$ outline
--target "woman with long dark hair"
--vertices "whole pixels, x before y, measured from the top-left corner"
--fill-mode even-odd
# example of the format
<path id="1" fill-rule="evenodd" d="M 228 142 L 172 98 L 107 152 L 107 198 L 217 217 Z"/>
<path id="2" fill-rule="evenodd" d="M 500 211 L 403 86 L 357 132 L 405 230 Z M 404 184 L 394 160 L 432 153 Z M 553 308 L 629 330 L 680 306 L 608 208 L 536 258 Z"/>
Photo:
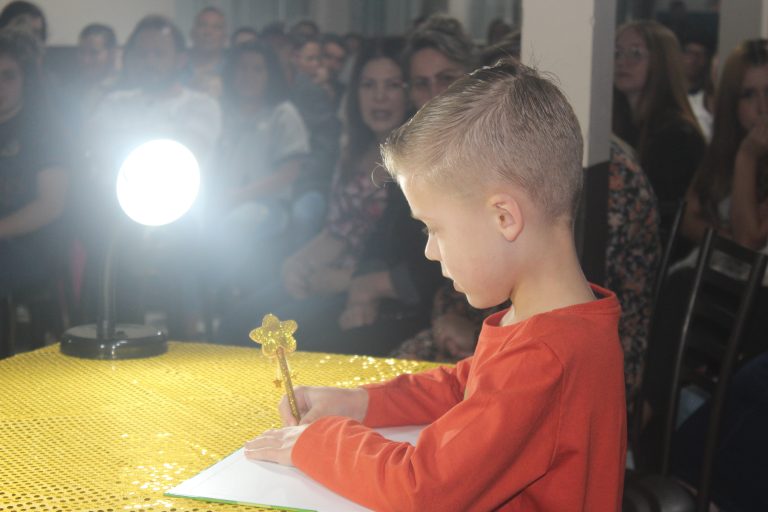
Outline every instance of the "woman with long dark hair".
<path id="1" fill-rule="evenodd" d="M 661 203 L 676 202 L 684 196 L 705 149 L 705 142 L 688 101 L 679 42 L 670 30 L 655 21 L 639 21 L 623 25 L 617 30 L 615 56 L 614 132 L 637 150 L 641 165 Z M 667 219 L 663 218 L 662 223 L 665 227 Z"/>
<path id="2" fill-rule="evenodd" d="M 373 178 L 378 165 L 378 143 L 406 119 L 408 102 L 402 70 L 398 60 L 402 45 L 397 39 L 379 39 L 369 43 L 359 57 L 349 89 L 346 117 L 346 143 L 333 182 L 327 218 L 323 230 L 285 261 L 281 279 L 256 294 L 245 306 L 223 321 L 219 339 L 228 343 L 245 343 L 254 319 L 267 312 L 296 319 L 304 331 L 313 333 L 303 345 L 304 349 L 334 349 L 324 333 L 335 328 L 338 317 L 345 304 L 347 290 L 361 257 L 366 240 L 370 237 L 386 207 L 387 191 Z"/>
<path id="3" fill-rule="evenodd" d="M 299 113 L 288 99 L 279 63 L 270 47 L 260 42 L 249 42 L 232 48 L 223 70 L 223 129 L 214 164 L 207 179 L 211 193 L 208 221 L 212 255 L 210 269 L 214 269 L 211 285 L 215 288 L 247 284 L 242 282 L 242 275 L 256 276 L 252 269 L 257 268 L 273 275 L 275 262 L 286 254 L 275 246 L 266 249 L 264 242 L 285 234 L 292 219 L 291 211 L 295 201 L 309 201 L 295 197 L 295 185 L 304 167 L 310 151 L 307 131 Z M 321 216 L 325 202 L 320 198 L 314 214 Z"/>
<path id="4" fill-rule="evenodd" d="M 721 78 L 716 90 L 712 142 L 687 194 L 687 206 L 681 230 L 690 241 L 699 243 L 708 227 L 754 250 L 768 252 L 768 39 L 745 41 L 733 50 L 725 62 Z M 763 436 L 768 420 L 766 395 L 768 322 L 763 312 L 768 308 L 768 277 L 764 277 L 763 285 L 758 292 L 740 350 L 745 357 L 763 352 L 762 356 L 745 365 L 735 376 L 727 399 L 721 441 L 716 455 L 713 494 L 715 502 L 726 510 L 764 510 L 767 503 L 764 496 L 766 443 Z M 647 389 L 652 408 L 657 412 L 668 387 L 660 378 L 671 374 L 669 363 L 675 340 L 680 336 L 681 324 L 694 277 L 697 250 L 674 268 L 657 309 L 658 315 L 655 321 L 660 330 L 649 352 Z M 698 410 L 681 428 L 674 445 L 677 451 L 675 458 L 676 474 L 691 482 L 697 482 L 708 413 L 707 406 Z M 743 269 L 725 255 L 714 253 L 713 264 L 734 279 L 744 279 Z M 690 410 L 692 402 L 681 395 Z"/>
<path id="5" fill-rule="evenodd" d="M 765 212 L 768 198 L 768 145 L 766 138 L 768 107 L 766 92 L 768 85 L 768 40 L 748 40 L 736 48 L 725 62 L 715 101 L 713 137 L 704 159 L 687 194 L 687 208 L 682 227 L 683 234 L 694 242 L 700 241 L 707 228 L 713 228 L 726 234 L 745 246 L 760 250 L 765 245 L 768 234 L 768 223 Z"/>

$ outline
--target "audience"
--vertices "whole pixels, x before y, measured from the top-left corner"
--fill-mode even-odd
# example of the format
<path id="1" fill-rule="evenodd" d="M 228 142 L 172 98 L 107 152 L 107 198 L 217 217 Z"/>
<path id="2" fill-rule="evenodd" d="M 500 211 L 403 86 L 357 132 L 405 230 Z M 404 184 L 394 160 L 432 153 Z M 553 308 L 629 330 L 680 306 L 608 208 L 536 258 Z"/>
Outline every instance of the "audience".
<path id="1" fill-rule="evenodd" d="M 614 132 L 637 150 L 640 163 L 661 203 L 673 203 L 683 198 L 695 171 L 701 161 L 705 147 L 705 142 L 688 101 L 679 45 L 675 36 L 669 29 L 654 21 L 639 21 L 624 25 L 618 29 L 616 37 L 615 70 Z M 662 225 L 666 230 L 672 218 L 662 217 Z"/>
<path id="2" fill-rule="evenodd" d="M 459 23 L 454 19 L 441 16 L 432 16 L 424 22 L 409 36 L 408 45 L 405 51 L 411 100 L 417 109 L 422 107 L 430 99 L 442 92 L 454 81 L 474 68 L 476 56 L 474 46 Z"/>
<path id="3" fill-rule="evenodd" d="M 257 30 L 252 27 L 244 26 L 235 30 L 232 34 L 230 38 L 230 47 L 233 48 L 241 44 L 256 42 L 260 40 L 259 34 Z"/>
<path id="4" fill-rule="evenodd" d="M 363 43 L 363 37 L 359 34 L 351 32 L 344 35 L 342 39 L 343 39 L 346 55 L 345 65 L 339 74 L 339 79 L 342 84 L 348 85 L 351 79 L 351 75 L 356 63 L 356 59 Z"/>
<path id="5" fill-rule="evenodd" d="M 253 278 L 253 267 L 259 268 L 258 275 L 273 272 L 262 241 L 285 232 L 289 224 L 294 185 L 310 152 L 308 133 L 296 108 L 288 101 L 279 62 L 269 46 L 263 43 L 252 42 L 239 45 L 232 49 L 224 70 L 223 131 L 218 147 L 218 154 L 209 179 L 212 194 L 209 215 L 211 257 L 208 268 L 221 270 L 228 277 L 224 281 L 231 286 L 238 284 L 243 287 L 258 280 Z M 321 217 L 323 206 L 305 217 Z"/>
<path id="6" fill-rule="evenodd" d="M 681 229 L 684 236 L 698 245 L 707 229 L 711 228 L 741 244 L 756 250 L 766 251 L 767 240 L 768 170 L 765 158 L 768 152 L 765 135 L 766 120 L 765 115 L 768 110 L 768 43 L 764 40 L 745 41 L 733 51 L 725 62 L 715 101 L 715 112 L 712 142 L 687 194 L 687 207 Z M 659 329 L 648 352 L 649 374 L 660 376 L 670 375 L 670 365 L 673 359 L 674 343 L 680 336 L 685 309 L 692 286 L 697 250 L 673 269 L 657 308 L 656 324 Z M 768 307 L 768 280 L 764 279 L 764 285 L 758 293 L 754 307 L 755 313 L 743 340 L 743 353 L 752 355 L 768 350 L 768 324 L 763 313 Z M 668 382 L 660 377 L 646 382 L 646 393 L 652 413 L 656 413 L 665 399 Z M 715 255 L 715 264 L 736 279 L 745 278 L 738 266 L 723 255 Z M 653 436 L 657 431 L 657 415 L 652 415 L 646 436 Z"/>
<path id="7" fill-rule="evenodd" d="M 321 48 L 319 39 L 312 37 L 302 37 L 296 36 L 293 40 L 294 47 L 289 98 L 299 111 L 309 133 L 311 154 L 308 165 L 312 168 L 307 174 L 313 181 L 302 186 L 327 192 L 333 170 L 339 157 L 341 122 L 337 115 L 337 109 L 332 90 L 329 85 L 327 72 L 321 62 Z"/>
<path id="8" fill-rule="evenodd" d="M 347 128 L 347 143 L 338 169 L 335 175 L 328 217 L 324 228 L 317 236 L 284 262 L 281 282 L 271 284 L 223 321 L 219 339 L 229 343 L 247 343 L 247 333 L 266 312 L 296 319 L 304 332 L 311 332 L 312 336 L 303 337 L 302 347 L 306 350 L 355 351 L 366 353 L 376 348 L 363 341 L 353 347 L 340 339 L 337 322 L 346 300 L 353 274 L 359 266 L 367 240 L 371 237 L 387 206 L 387 189 L 372 181 L 372 173 L 377 169 L 378 145 L 391 130 L 399 126 L 405 120 L 407 105 L 403 74 L 397 61 L 401 47 L 398 41 L 374 40 L 362 52 L 350 86 Z"/>
<path id="9" fill-rule="evenodd" d="M 711 140 L 712 124 L 712 102 L 714 93 L 713 64 L 715 45 L 712 38 L 704 31 L 691 31 L 684 36 L 682 43 L 684 71 L 688 87 L 688 97 L 692 110 L 707 141 Z"/>
<path id="10" fill-rule="evenodd" d="M 283 70 L 285 82 L 288 84 L 292 83 L 293 75 L 293 43 L 291 39 L 285 32 L 283 24 L 279 22 L 274 22 L 264 27 L 260 33 L 259 38 L 270 46 L 278 57 Z"/>
<path id="11" fill-rule="evenodd" d="M 304 38 L 309 38 L 311 39 L 320 37 L 320 31 L 318 25 L 314 22 L 310 20 L 301 20 L 293 25 L 288 34 L 293 37 Z"/>
<path id="12" fill-rule="evenodd" d="M 37 38 L 41 46 L 40 51 L 41 55 L 44 50 L 43 46 L 47 40 L 48 26 L 43 12 L 37 5 L 24 1 L 12 1 L 4 7 L 0 15 L 0 29 L 8 27 L 27 30 Z"/>
<path id="13" fill-rule="evenodd" d="M 513 28 L 503 20 L 501 18 L 497 18 L 492 20 L 488 27 L 486 40 L 487 42 L 487 46 L 492 46 L 498 43 L 513 32 Z"/>
<path id="14" fill-rule="evenodd" d="M 225 59 L 225 46 L 227 38 L 226 20 L 222 11 L 214 7 L 206 7 L 197 14 L 191 34 L 192 46 L 189 52 L 188 62 L 181 81 L 190 88 L 206 93 L 217 98 L 221 95 L 222 89 L 221 74 Z"/>
<path id="15" fill-rule="evenodd" d="M 347 55 L 345 46 L 342 38 L 334 34 L 325 34 L 321 39 L 322 47 L 321 62 L 327 73 L 327 82 L 336 108 L 338 108 L 344 93 L 344 86 L 339 79 L 339 75 L 344 67 Z"/>
<path id="16" fill-rule="evenodd" d="M 111 27 L 101 24 L 94 23 L 87 26 L 82 30 L 78 39 L 77 68 L 67 95 L 68 101 L 67 109 L 76 125 L 82 125 L 87 117 L 93 114 L 94 110 L 103 97 L 116 87 L 119 76 L 116 34 Z"/>
<path id="17" fill-rule="evenodd" d="M 53 116 L 40 79 L 38 41 L 25 30 L 6 28 L 0 30 L 0 296 L 32 286 L 44 285 L 49 282 L 63 263 L 62 255 L 66 254 L 61 219 L 66 205 L 68 182 L 67 140 L 58 121 Z"/>

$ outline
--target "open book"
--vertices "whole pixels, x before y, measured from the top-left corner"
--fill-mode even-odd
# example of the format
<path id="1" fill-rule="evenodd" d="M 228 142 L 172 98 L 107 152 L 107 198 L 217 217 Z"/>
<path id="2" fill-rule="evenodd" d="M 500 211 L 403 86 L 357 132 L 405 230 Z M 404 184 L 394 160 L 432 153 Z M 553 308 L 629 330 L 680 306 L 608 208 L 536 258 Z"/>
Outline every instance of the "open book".
<path id="1" fill-rule="evenodd" d="M 367 509 L 329 490 L 307 476 L 298 469 L 265 462 L 247 460 L 241 448 L 214 465 L 166 492 L 166 496 L 197 499 L 206 501 L 256 506 L 292 511 L 340 512 L 359 512 Z M 395 441 L 408 442 L 414 445 L 423 426 L 409 426 L 377 429 L 383 436 Z"/>

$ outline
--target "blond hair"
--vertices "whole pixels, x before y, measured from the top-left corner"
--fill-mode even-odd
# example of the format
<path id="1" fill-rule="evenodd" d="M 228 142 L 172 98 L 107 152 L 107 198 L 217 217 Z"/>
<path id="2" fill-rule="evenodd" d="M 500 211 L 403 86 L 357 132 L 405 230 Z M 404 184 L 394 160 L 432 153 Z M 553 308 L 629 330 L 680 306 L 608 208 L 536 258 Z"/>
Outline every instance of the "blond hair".
<path id="1" fill-rule="evenodd" d="M 421 178 L 460 194 L 469 194 L 494 182 L 508 182 L 520 187 L 549 218 L 567 217 L 573 219 L 582 187 L 582 138 L 577 118 L 562 92 L 549 80 L 541 77 L 535 70 L 511 60 L 502 60 L 494 66 L 481 68 L 455 82 L 442 94 L 431 100 L 407 123 L 393 132 L 382 146 L 383 163 L 393 177 Z"/>

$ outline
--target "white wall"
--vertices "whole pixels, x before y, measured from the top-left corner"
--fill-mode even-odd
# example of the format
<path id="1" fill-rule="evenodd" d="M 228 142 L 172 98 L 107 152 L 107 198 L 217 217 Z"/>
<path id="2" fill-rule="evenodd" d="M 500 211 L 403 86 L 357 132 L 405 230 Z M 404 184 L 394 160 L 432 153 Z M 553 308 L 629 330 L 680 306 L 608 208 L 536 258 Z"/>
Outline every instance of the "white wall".
<path id="1" fill-rule="evenodd" d="M 611 121 L 615 4 L 614 0 L 524 0 L 522 14 L 523 20 L 521 58 L 524 63 L 554 75 L 571 103 L 580 123 L 584 140 L 584 167 L 608 161 Z"/>
<path id="2" fill-rule="evenodd" d="M 768 0 L 740 0 L 736 2 L 732 0 L 721 3 L 720 15 L 719 40 L 718 52 L 722 64 L 730 52 L 745 39 L 764 38 L 768 37 Z"/>
<path id="3" fill-rule="evenodd" d="M 122 44 L 138 21 L 147 14 L 162 14 L 173 18 L 176 13 L 176 0 L 32 0 L 44 11 L 49 27 L 49 38 L 48 42 L 49 46 L 72 45 L 77 44 L 77 38 L 83 27 L 90 23 L 97 22 L 108 24 L 116 30 L 118 41 Z M 0 0 L 0 9 L 9 3 L 9 0 Z"/>

